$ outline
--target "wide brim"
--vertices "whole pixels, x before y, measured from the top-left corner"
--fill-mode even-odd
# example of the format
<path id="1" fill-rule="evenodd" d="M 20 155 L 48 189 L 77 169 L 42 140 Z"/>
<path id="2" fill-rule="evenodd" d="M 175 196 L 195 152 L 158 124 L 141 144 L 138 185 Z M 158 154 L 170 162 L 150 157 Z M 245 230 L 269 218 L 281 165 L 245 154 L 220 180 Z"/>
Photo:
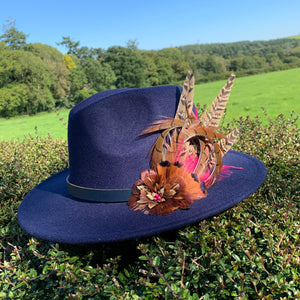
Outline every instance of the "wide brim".
<path id="1" fill-rule="evenodd" d="M 32 236 L 54 242 L 74 244 L 84 244 L 120 241 L 153 235 L 181 227 L 215 215 L 235 205 L 256 191 L 263 182 L 267 173 L 264 164 L 258 159 L 246 154 L 235 151 L 229 151 L 223 159 L 223 165 L 240 167 L 244 169 L 232 169 L 232 174 L 213 185 L 208 191 L 207 197 L 194 202 L 189 210 L 177 210 L 168 216 L 153 216 L 145 215 L 139 211 L 133 211 L 129 209 L 127 202 L 111 203 L 99 203 L 82 201 L 71 196 L 67 193 L 66 179 L 69 173 L 67 169 L 45 180 L 31 191 L 23 200 L 18 211 L 18 220 L 22 228 Z"/>

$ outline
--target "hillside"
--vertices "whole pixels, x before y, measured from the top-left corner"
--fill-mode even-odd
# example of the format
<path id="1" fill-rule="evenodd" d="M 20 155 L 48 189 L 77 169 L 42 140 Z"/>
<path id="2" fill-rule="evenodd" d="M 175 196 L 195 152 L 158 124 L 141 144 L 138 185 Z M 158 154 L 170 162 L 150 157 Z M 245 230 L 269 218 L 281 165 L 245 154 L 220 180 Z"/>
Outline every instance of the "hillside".
<path id="1" fill-rule="evenodd" d="M 201 44 L 188 45 L 179 47 L 177 48 L 184 53 L 188 53 L 191 52 L 195 54 L 210 55 L 216 55 L 222 57 L 226 59 L 230 58 L 234 58 L 244 56 L 251 56 L 255 55 L 264 57 L 268 53 L 277 53 L 283 51 L 285 55 L 289 55 L 289 51 L 300 46 L 300 43 L 296 37 L 292 37 L 288 38 L 278 39 L 266 41 L 242 41 L 230 43 L 223 43 Z"/>
<path id="2" fill-rule="evenodd" d="M 74 41 L 69 37 L 64 37 L 60 44 L 66 47 L 67 53 L 63 54 L 55 48 L 41 43 L 30 44 L 26 42 L 26 35 L 19 31 L 14 27 L 6 28 L 6 30 L 0 37 L 0 117 L 11 117 L 21 115 L 30 115 L 44 111 L 49 111 L 50 107 L 61 108 L 69 108 L 95 93 L 104 90 L 116 88 L 135 88 L 173 84 L 182 85 L 188 69 L 192 68 L 195 74 L 196 83 L 210 82 L 227 79 L 232 71 L 239 77 L 295 68 L 300 68 L 300 39 L 282 39 L 266 41 L 244 41 L 233 43 L 221 44 L 189 45 L 181 47 L 172 47 L 154 51 L 139 50 L 135 42 L 129 42 L 127 47 L 114 46 L 107 49 L 80 47 L 80 41 Z M 21 40 L 16 37 L 22 36 Z"/>
<path id="3" fill-rule="evenodd" d="M 294 36 L 288 37 L 288 39 L 300 39 L 300 35 L 296 35 Z"/>
<path id="4" fill-rule="evenodd" d="M 300 68 L 296 69 L 244 77 L 236 79 L 227 107 L 225 122 L 230 122 L 233 118 L 237 119 L 241 116 L 245 116 L 249 115 L 253 118 L 257 115 L 259 115 L 263 123 L 267 123 L 268 121 L 262 109 L 264 106 L 268 117 L 273 118 L 281 113 L 288 117 L 293 109 L 296 114 L 300 114 L 300 104 L 299 100 L 300 90 Z M 0 140 L 4 139 L 9 140 L 13 138 L 18 138 L 22 139 L 25 135 L 44 137 L 49 134 L 56 138 L 67 139 L 67 130 L 55 113 L 47 113 L 43 112 L 31 117 L 25 116 L 8 119 L 0 119 Z M 195 89 L 195 102 L 202 107 L 206 104 L 210 105 L 226 81 L 224 80 L 215 82 L 197 85 Z M 62 118 L 67 122 L 68 114 L 68 110 L 63 110 L 58 112 Z M 298 125 L 300 125 L 300 119 L 298 119 Z"/>

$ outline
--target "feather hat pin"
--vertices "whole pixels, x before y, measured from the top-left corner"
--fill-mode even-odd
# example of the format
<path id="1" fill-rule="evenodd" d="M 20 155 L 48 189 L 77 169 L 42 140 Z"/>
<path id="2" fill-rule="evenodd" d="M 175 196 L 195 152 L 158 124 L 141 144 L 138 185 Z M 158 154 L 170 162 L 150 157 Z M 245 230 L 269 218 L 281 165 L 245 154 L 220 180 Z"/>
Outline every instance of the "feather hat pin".
<path id="1" fill-rule="evenodd" d="M 218 126 L 231 92 L 235 76 L 232 74 L 213 102 L 209 109 L 199 117 L 196 108 L 193 112 L 194 106 L 193 100 L 194 92 L 194 78 L 192 70 L 190 69 L 185 80 L 178 107 L 174 118 L 155 121 L 140 134 L 149 134 L 160 131 L 161 135 L 157 139 L 150 150 L 151 156 L 150 169 L 142 172 L 141 177 L 133 186 L 133 192 L 128 202 L 130 208 L 134 210 L 141 210 L 144 214 L 155 215 L 167 215 L 178 209 L 188 209 L 194 201 L 206 197 L 208 188 L 222 178 L 222 172 L 229 169 L 222 166 L 222 158 L 237 140 L 239 132 L 236 128 L 226 136 L 218 132 Z"/>

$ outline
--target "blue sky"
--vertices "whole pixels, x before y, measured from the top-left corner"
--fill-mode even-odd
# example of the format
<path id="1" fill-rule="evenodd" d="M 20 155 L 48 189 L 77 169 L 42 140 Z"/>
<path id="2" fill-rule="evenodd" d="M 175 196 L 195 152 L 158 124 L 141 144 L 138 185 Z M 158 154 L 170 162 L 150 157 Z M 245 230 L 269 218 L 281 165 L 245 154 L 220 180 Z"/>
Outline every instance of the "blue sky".
<path id="1" fill-rule="evenodd" d="M 29 35 L 27 42 L 40 42 L 56 47 L 61 51 L 65 53 L 65 48 L 57 47 L 56 43 L 62 41 L 62 36 L 69 36 L 75 41 L 80 41 L 80 46 L 106 49 L 111 46 L 126 46 L 127 41 L 136 40 L 139 48 L 145 50 L 166 48 L 166 47 L 200 43 L 209 43 L 232 42 L 244 40 L 267 40 L 300 34 L 300 0 L 228 0 L 195 0 L 185 1 L 153 0 L 145 1 L 97 0 L 74 1 L 66 0 L 39 1 L 23 0 L 0 0 L 0 23 L 1 27 L 9 17 L 16 21 L 16 28 Z"/>

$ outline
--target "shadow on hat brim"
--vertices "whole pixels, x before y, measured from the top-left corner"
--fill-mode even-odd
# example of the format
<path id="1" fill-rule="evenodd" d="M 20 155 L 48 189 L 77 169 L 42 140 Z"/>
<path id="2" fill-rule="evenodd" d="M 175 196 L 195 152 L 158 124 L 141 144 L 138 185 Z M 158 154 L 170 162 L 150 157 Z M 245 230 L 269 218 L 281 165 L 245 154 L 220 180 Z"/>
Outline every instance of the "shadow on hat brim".
<path id="1" fill-rule="evenodd" d="M 264 164 L 258 159 L 246 154 L 230 150 L 222 161 L 224 165 L 240 167 L 244 169 L 233 169 L 231 175 L 214 184 L 209 190 L 206 198 L 195 201 L 189 210 L 178 210 L 167 216 L 149 216 L 137 211 L 130 210 L 126 202 L 114 203 L 99 203 L 82 201 L 72 197 L 68 194 L 66 185 L 67 169 L 49 178 L 33 189 L 23 200 L 18 211 L 18 220 L 22 228 L 32 236 L 54 242 L 74 244 L 86 244 L 122 241 L 153 235 L 178 228 L 215 215 L 233 206 L 255 192 L 263 182 L 267 173 Z"/>

